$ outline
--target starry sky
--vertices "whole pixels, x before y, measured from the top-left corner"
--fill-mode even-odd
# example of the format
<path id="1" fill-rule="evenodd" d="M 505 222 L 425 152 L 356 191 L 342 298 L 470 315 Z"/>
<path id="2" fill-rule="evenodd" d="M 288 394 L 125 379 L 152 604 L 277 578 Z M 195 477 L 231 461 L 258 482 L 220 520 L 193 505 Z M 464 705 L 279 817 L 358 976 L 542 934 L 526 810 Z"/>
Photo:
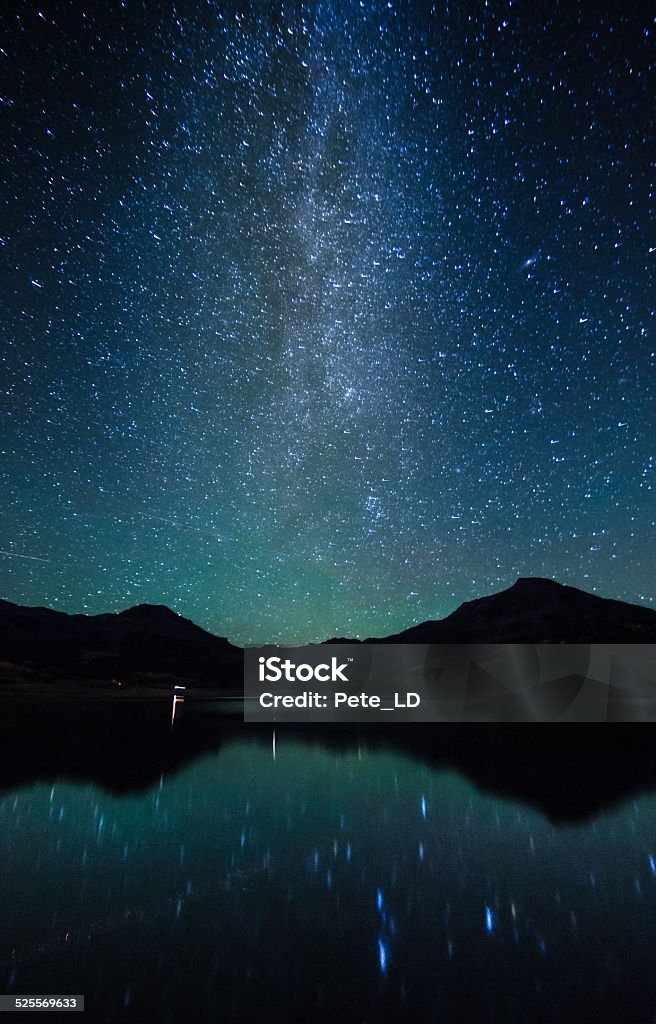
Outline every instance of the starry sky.
<path id="1" fill-rule="evenodd" d="M 611 597 L 654 602 L 656 382 L 653 302 L 656 237 L 653 220 L 655 25 L 642 5 L 528 2 L 418 4 L 400 0 L 268 3 L 7 0 L 0 13 L 0 272 L 2 339 L 2 597 L 74 612 L 118 611 L 140 602 L 162 603 L 236 643 L 305 641 L 343 635 L 382 635 L 448 613 L 463 601 L 509 586 L 518 575 L 544 575 Z"/>

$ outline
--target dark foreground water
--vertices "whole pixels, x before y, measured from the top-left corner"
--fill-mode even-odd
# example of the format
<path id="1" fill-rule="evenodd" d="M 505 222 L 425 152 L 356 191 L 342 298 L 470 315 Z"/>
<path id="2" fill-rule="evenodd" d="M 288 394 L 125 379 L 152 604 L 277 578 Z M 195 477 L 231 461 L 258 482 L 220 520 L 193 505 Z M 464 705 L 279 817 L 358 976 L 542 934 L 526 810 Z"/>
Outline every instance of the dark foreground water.
<path id="1" fill-rule="evenodd" d="M 25 994 L 84 993 L 87 1021 L 333 1021 L 510 1022 L 653 1021 L 656 1006 L 656 797 L 645 794 L 585 823 L 554 826 L 539 812 L 514 801 L 483 795 L 459 774 L 426 765 L 403 753 L 359 748 L 357 742 L 338 750 L 306 744 L 292 736 L 249 738 L 246 733 L 140 794 L 112 796 L 92 784 L 57 782 L 25 785 L 0 795 L 0 991 Z"/>

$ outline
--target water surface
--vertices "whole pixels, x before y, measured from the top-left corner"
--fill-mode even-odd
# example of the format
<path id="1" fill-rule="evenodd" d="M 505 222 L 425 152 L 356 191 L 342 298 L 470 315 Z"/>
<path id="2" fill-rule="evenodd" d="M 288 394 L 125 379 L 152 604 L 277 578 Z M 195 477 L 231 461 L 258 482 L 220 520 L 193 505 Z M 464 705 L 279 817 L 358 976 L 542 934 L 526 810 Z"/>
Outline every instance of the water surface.
<path id="1" fill-rule="evenodd" d="M 0 796 L 0 908 L 0 990 L 17 993 L 85 993 L 87 1020 L 233 1021 L 481 1021 L 485 1022 L 652 1021 L 656 1007 L 656 797 L 645 795 L 585 823 L 558 827 L 520 803 L 483 794 L 456 772 L 436 769 L 403 754 L 352 747 L 330 751 L 280 734 L 275 742 L 238 737 L 142 794 L 113 796 L 91 784 L 58 782 L 17 788 Z"/>

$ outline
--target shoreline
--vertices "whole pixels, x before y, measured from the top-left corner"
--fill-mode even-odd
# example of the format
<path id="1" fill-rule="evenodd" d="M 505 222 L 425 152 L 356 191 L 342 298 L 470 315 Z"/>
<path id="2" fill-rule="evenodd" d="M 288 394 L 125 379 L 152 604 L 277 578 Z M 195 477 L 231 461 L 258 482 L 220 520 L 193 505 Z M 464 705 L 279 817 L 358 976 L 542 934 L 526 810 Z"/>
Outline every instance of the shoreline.
<path id="1" fill-rule="evenodd" d="M 0 700 L 11 702 L 68 703 L 72 702 L 87 703 L 105 702 L 118 705 L 122 703 L 145 702 L 156 704 L 171 703 L 174 693 L 173 686 L 161 687 L 132 685 L 122 686 L 100 684 L 78 683 L 27 684 L 19 683 L 1 683 L 0 688 Z M 232 702 L 243 700 L 243 690 L 228 692 L 222 688 L 185 686 L 185 698 L 194 702 L 203 700 Z"/>

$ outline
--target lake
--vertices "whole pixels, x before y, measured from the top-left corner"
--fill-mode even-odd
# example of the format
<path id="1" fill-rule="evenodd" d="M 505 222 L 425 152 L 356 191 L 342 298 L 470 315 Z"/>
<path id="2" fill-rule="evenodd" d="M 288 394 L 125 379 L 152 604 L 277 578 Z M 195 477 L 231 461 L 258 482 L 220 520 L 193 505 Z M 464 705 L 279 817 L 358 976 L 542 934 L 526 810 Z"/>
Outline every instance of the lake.
<path id="1" fill-rule="evenodd" d="M 646 793 L 580 822 L 554 825 L 537 809 L 513 799 L 482 793 L 460 773 L 432 765 L 397 750 L 366 746 L 354 735 L 336 749 L 292 735 L 229 733 L 218 751 L 200 757 L 144 790 L 112 795 L 93 782 L 52 780 L 19 785 L 0 793 L 0 991 L 21 994 L 85 994 L 87 1020 L 310 1022 L 452 1021 L 509 1022 L 653 1021 L 656 1004 L 656 797 Z"/>

